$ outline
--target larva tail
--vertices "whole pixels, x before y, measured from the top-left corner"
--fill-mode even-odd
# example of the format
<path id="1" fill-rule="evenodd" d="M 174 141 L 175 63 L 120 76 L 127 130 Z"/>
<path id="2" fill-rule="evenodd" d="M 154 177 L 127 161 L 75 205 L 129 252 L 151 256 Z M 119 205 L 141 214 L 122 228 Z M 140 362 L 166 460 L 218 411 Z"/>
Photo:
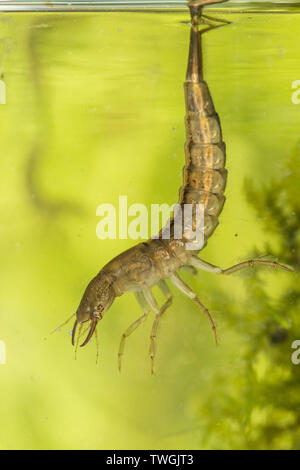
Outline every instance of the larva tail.
<path id="1" fill-rule="evenodd" d="M 218 2 L 199 0 L 189 2 L 192 19 L 192 24 L 190 34 L 190 43 L 188 64 L 185 85 L 184 84 L 185 93 L 186 115 L 185 121 L 186 131 L 186 143 L 185 147 L 186 159 L 183 175 L 183 185 L 180 190 L 179 203 L 183 204 L 202 205 L 204 210 L 204 235 L 205 241 L 211 236 L 218 224 L 218 218 L 222 210 L 225 199 L 224 193 L 227 173 L 225 167 L 225 145 L 223 141 L 220 121 L 215 109 L 212 97 L 208 86 L 203 77 L 202 50 L 202 36 L 214 25 L 198 31 L 198 24 L 208 16 L 202 14 L 202 8 L 205 4 Z M 193 215 L 193 226 L 195 226 L 196 220 Z"/>

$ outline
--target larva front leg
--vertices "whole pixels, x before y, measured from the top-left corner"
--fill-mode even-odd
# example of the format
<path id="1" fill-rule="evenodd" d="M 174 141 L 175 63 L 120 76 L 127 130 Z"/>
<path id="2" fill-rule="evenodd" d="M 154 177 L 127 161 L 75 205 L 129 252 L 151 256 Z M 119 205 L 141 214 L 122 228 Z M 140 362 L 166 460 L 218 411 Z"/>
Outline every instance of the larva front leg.
<path id="1" fill-rule="evenodd" d="M 121 368 L 122 356 L 124 354 L 124 350 L 126 338 L 132 334 L 138 327 L 139 325 L 145 321 L 149 313 L 150 313 L 150 309 L 142 292 L 136 292 L 136 297 L 144 313 L 144 314 L 128 327 L 122 336 L 119 348 L 118 357 L 118 367 L 120 372 L 121 372 Z"/>
<path id="2" fill-rule="evenodd" d="M 151 372 L 152 376 L 154 373 L 154 369 L 155 347 L 155 342 L 159 321 L 166 310 L 167 308 L 171 306 L 172 302 L 172 295 L 170 290 L 168 286 L 164 280 L 160 280 L 158 283 L 158 287 L 160 288 L 162 292 L 165 296 L 167 300 L 166 301 L 160 309 L 158 314 L 157 314 L 153 323 L 150 338 L 150 350 L 149 350 L 151 362 Z"/>

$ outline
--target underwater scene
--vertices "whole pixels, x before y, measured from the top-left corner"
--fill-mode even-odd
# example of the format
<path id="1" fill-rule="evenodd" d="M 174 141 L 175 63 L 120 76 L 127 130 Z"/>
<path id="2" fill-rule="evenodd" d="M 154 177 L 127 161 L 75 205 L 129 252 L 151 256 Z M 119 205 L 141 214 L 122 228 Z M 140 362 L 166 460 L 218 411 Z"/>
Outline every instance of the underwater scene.
<path id="1" fill-rule="evenodd" d="M 72 339 L 75 314 L 88 284 L 107 263 L 124 251 L 150 238 L 151 204 L 176 204 L 183 181 L 186 136 L 184 87 L 189 53 L 191 18 L 187 7 L 104 11 L 0 11 L 0 109 L 1 173 L 0 368 L 0 449 L 300 449 L 300 130 L 300 5 L 284 5 L 215 5 L 204 10 L 210 18 L 205 23 L 215 25 L 201 35 L 201 56 L 203 73 L 221 123 L 226 150 L 227 181 L 224 206 L 218 217 L 219 223 L 198 255 L 203 261 L 224 269 L 250 259 L 270 260 L 270 265 L 256 265 L 224 277 L 208 270 L 180 270 L 180 278 L 189 286 L 209 312 L 217 328 L 218 347 L 205 311 L 167 280 L 174 300 L 160 320 L 154 346 L 152 336 L 156 312 L 150 311 L 122 348 L 122 371 L 117 367 L 121 336 L 144 313 L 132 292 L 117 297 L 106 313 Z M 138 204 L 147 207 L 150 222 L 139 238 L 120 233 L 119 196 L 126 197 L 128 207 Z M 111 238 L 99 237 L 100 204 L 115 207 L 116 223 Z M 164 304 L 164 290 L 154 286 L 152 290 L 159 305 Z M 128 210 L 128 226 L 138 213 Z M 293 267 L 293 272 L 281 268 L 275 262 Z M 155 348 L 155 365 L 150 358 Z"/>

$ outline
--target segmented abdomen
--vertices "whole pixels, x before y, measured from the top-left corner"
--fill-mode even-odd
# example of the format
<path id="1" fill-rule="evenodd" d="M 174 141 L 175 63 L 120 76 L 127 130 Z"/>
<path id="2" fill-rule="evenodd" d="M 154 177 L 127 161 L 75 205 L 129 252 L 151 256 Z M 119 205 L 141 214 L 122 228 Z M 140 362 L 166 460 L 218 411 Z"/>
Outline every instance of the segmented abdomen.
<path id="1" fill-rule="evenodd" d="M 205 81 L 197 79 L 197 81 L 187 80 L 184 86 L 185 90 L 186 112 L 185 124 L 186 126 L 186 143 L 185 148 L 186 160 L 186 164 L 183 170 L 183 185 L 180 190 L 179 204 L 203 204 L 204 208 L 204 236 L 205 242 L 213 232 L 218 224 L 218 217 L 223 207 L 225 200 L 224 191 L 226 184 L 227 172 L 225 168 L 225 144 L 222 140 L 222 135 L 219 118 L 215 111 L 213 102 L 207 85 Z"/>

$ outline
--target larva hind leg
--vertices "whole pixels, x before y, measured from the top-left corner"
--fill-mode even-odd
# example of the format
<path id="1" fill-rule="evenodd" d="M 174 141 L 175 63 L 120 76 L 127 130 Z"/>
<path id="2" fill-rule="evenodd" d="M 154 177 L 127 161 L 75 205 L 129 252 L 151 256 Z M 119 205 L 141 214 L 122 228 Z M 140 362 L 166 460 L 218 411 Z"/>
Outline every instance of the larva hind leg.
<path id="1" fill-rule="evenodd" d="M 193 255 L 189 261 L 189 264 L 195 268 L 198 269 L 213 273 L 220 274 L 222 271 L 223 270 L 219 267 L 211 264 Z"/>
<path id="2" fill-rule="evenodd" d="M 122 355 L 124 354 L 124 350 L 126 338 L 132 333 L 136 330 L 139 325 L 146 320 L 147 317 L 150 312 L 150 309 L 146 300 L 144 296 L 143 292 L 137 292 L 136 297 L 143 311 L 144 312 L 142 316 L 138 318 L 135 322 L 130 325 L 123 334 L 121 340 L 119 348 L 118 357 L 118 366 L 120 373 L 121 371 Z"/>
<path id="3" fill-rule="evenodd" d="M 243 269 L 256 265 L 261 265 L 273 267 L 278 267 L 285 270 L 292 272 L 295 270 L 286 264 L 280 263 L 276 261 L 262 258 L 255 258 L 237 264 L 233 266 L 226 269 L 222 269 L 219 267 L 213 265 L 200 259 L 193 255 L 190 261 L 190 265 L 198 269 L 204 270 L 212 273 L 228 275 L 236 272 Z"/>
<path id="4" fill-rule="evenodd" d="M 214 334 L 216 344 L 218 344 L 218 342 L 215 323 L 210 313 L 206 307 L 201 303 L 196 294 L 176 273 L 169 278 L 172 283 L 182 292 L 188 297 L 193 300 L 204 313 L 208 318 Z"/>
<path id="5" fill-rule="evenodd" d="M 158 286 L 166 298 L 167 299 L 160 309 L 158 314 L 156 314 L 155 319 L 153 323 L 150 338 L 150 350 L 149 350 L 151 362 L 151 373 L 153 376 L 154 370 L 155 348 L 155 340 L 156 338 L 158 325 L 161 318 L 163 314 L 166 310 L 172 303 L 172 295 L 170 290 L 168 286 L 164 280 L 160 280 L 158 283 Z"/>
<path id="6" fill-rule="evenodd" d="M 293 268 L 285 264 L 270 260 L 261 258 L 253 258 L 255 259 L 248 260 L 237 264 L 231 267 L 224 270 L 222 270 L 220 274 L 223 274 L 228 275 L 248 267 L 256 265 L 261 265 L 273 267 L 278 267 L 284 270 L 292 272 L 295 270 Z"/>

